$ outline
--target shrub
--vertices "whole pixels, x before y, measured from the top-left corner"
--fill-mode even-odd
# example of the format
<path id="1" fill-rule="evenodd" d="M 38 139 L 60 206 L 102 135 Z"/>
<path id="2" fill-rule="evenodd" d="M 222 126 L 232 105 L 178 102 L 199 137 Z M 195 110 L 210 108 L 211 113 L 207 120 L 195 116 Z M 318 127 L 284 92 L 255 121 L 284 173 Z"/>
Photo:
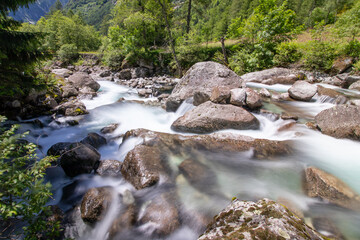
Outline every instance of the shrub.
<path id="1" fill-rule="evenodd" d="M 302 61 L 304 65 L 304 67 L 308 69 L 313 70 L 327 71 L 331 69 L 334 60 L 337 54 L 336 55 L 336 50 L 332 44 L 328 42 L 322 41 L 310 41 L 305 48 L 303 54 Z"/>
<path id="2" fill-rule="evenodd" d="M 69 63 L 74 61 L 78 59 L 79 55 L 78 48 L 73 44 L 66 44 L 62 46 L 61 47 L 57 53 L 60 60 L 64 62 Z"/>
<path id="3" fill-rule="evenodd" d="M 117 70 L 121 68 L 122 62 L 123 61 L 125 57 L 124 57 L 123 53 L 122 53 L 118 50 L 114 50 L 112 51 L 108 51 L 104 53 L 104 55 L 103 59 L 105 64 L 111 68 Z"/>
<path id="4" fill-rule="evenodd" d="M 45 171 L 51 164 L 54 158 L 47 157 L 40 160 L 37 158 L 35 145 L 22 140 L 25 134 L 14 134 L 18 126 L 14 125 L 8 130 L 0 130 L 0 216 L 5 222 L 16 219 L 27 223 L 27 227 L 24 228 L 25 232 L 25 239 L 38 239 L 39 235 L 46 238 L 46 236 L 51 238 L 58 233 L 56 226 L 49 226 L 47 222 L 39 216 L 46 215 L 49 210 L 45 205 L 51 195 L 50 189 L 51 187 L 50 183 L 45 183 L 44 180 Z M 6 119 L 0 115 L 0 122 L 3 123 Z"/>
<path id="5" fill-rule="evenodd" d="M 343 55 L 351 57 L 355 58 L 359 58 L 360 54 L 360 42 L 356 39 L 351 41 L 345 45 L 343 51 L 342 49 L 342 54 L 345 54 Z"/>
<path id="6" fill-rule="evenodd" d="M 274 64 L 277 66 L 286 67 L 293 63 L 294 63 L 300 60 L 302 55 L 300 51 L 299 52 L 299 47 L 297 43 L 293 42 L 284 42 L 277 46 L 276 50 L 276 54 L 274 58 Z"/>

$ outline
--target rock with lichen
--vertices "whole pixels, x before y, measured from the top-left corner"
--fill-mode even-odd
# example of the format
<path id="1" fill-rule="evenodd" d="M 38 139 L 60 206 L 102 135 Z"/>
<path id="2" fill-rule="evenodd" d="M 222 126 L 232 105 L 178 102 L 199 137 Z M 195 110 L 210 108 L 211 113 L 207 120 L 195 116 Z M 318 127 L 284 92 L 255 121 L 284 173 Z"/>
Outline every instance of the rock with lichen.
<path id="1" fill-rule="evenodd" d="M 281 205 L 267 199 L 264 199 L 257 202 L 245 201 L 241 201 L 236 199 L 228 207 L 215 217 L 213 223 L 211 223 L 206 231 L 199 239 L 200 240 L 247 239 L 245 240 L 260 239 L 295 239 L 299 240 L 312 239 L 324 239 L 321 235 L 307 225 L 301 220 L 287 209 Z"/>

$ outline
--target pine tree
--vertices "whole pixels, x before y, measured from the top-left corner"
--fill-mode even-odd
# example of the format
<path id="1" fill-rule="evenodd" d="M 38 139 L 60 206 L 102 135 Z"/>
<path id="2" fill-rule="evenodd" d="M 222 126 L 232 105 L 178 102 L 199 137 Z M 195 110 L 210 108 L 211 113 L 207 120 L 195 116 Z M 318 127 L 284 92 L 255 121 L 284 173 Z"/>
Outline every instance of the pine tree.
<path id="1" fill-rule="evenodd" d="M 20 23 L 8 17 L 8 11 L 14 11 L 21 6 L 26 6 L 30 3 L 34 2 L 36 0 L 1 0 L 0 5 L 0 80 L 1 78 L 0 87 L 0 96 L 9 96 L 20 93 L 24 93 L 27 88 L 31 87 L 34 83 L 34 65 L 39 59 L 43 59 L 48 55 L 43 51 L 39 50 L 40 46 L 40 41 L 41 33 L 36 33 L 22 32 L 18 30 Z"/>

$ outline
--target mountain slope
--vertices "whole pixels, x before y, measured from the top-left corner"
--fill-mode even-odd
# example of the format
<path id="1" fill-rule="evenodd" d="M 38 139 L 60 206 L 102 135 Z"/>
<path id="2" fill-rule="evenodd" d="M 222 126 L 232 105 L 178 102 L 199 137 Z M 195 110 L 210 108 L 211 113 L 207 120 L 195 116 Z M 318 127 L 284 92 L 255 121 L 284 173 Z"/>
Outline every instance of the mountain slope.
<path id="1" fill-rule="evenodd" d="M 46 15 L 49 11 L 56 1 L 57 0 L 38 0 L 34 3 L 29 5 L 29 8 L 23 7 L 19 8 L 15 13 L 11 12 L 9 15 L 15 19 L 15 20 L 34 23 L 38 21 L 41 17 Z M 60 0 L 60 1 L 64 7 L 65 6 L 69 0 Z"/>

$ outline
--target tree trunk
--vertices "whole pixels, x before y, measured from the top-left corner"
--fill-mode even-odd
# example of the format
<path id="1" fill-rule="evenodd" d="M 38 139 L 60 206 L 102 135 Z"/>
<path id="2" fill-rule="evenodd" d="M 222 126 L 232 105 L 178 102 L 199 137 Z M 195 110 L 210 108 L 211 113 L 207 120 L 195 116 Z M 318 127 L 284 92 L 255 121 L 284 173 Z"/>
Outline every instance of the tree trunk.
<path id="1" fill-rule="evenodd" d="M 228 61 L 225 45 L 225 38 L 223 37 L 221 37 L 222 53 L 223 51 L 224 60 L 226 65 L 228 65 Z"/>
<path id="2" fill-rule="evenodd" d="M 187 22 L 186 33 L 188 34 L 190 31 L 191 15 L 192 4 L 192 0 L 187 0 L 189 1 L 188 3 L 188 7 Z"/>
<path id="3" fill-rule="evenodd" d="M 161 7 L 162 13 L 165 23 L 168 34 L 169 41 L 170 43 L 171 51 L 177 66 L 179 73 L 180 77 L 182 77 L 182 69 L 180 64 L 178 60 L 176 55 L 174 39 L 172 37 L 171 29 L 167 13 L 167 10 L 166 3 L 163 3 L 162 0 L 157 0 L 157 1 Z"/>

